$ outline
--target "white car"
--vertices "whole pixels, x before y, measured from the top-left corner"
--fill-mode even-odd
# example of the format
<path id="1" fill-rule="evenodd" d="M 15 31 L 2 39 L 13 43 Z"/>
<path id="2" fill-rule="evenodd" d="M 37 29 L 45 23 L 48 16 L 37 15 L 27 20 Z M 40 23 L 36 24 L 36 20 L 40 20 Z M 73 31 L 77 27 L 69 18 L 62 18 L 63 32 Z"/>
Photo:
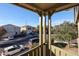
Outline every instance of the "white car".
<path id="1" fill-rule="evenodd" d="M 10 46 L 5 48 L 4 47 L 4 52 L 2 54 L 6 56 L 11 55 L 12 55 L 21 51 L 22 50 L 14 47 L 15 46 Z"/>
<path id="2" fill-rule="evenodd" d="M 6 41 L 10 39 L 7 38 L 2 39 Z"/>

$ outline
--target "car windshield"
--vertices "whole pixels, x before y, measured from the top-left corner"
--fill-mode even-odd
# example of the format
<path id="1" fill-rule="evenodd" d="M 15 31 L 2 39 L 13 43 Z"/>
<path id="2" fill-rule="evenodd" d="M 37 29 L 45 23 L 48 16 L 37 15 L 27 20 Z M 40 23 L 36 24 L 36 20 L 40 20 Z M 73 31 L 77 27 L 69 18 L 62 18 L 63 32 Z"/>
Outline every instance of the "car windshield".
<path id="1" fill-rule="evenodd" d="M 8 52 L 15 50 L 17 49 L 15 48 L 11 48 L 13 49 L 9 49 Z"/>

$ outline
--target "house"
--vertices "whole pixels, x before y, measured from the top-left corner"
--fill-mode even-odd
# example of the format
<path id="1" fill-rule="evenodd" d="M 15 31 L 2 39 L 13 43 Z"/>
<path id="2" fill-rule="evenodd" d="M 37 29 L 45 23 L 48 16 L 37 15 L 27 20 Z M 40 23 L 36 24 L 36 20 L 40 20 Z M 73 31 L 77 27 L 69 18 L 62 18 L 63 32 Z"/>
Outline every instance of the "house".
<path id="1" fill-rule="evenodd" d="M 27 25 L 28 26 L 25 25 L 21 27 L 20 30 L 21 32 L 24 31 L 28 33 L 32 32 L 32 30 L 33 32 L 35 28 L 31 26 Z"/>
<path id="2" fill-rule="evenodd" d="M 27 31 L 27 30 L 26 26 L 21 26 L 20 31 L 22 32 L 23 31 Z"/>

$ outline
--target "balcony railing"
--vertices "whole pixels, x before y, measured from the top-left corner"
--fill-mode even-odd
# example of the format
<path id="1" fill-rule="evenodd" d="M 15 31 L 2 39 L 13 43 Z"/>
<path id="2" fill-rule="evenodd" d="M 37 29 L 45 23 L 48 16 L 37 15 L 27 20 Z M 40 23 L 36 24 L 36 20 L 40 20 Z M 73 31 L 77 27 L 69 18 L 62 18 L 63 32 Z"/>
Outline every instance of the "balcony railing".
<path id="1" fill-rule="evenodd" d="M 41 44 L 43 45 L 39 45 L 34 48 L 31 49 L 27 51 L 25 51 L 17 56 L 49 56 L 50 53 L 49 52 L 48 45 L 46 44 Z M 60 48 L 53 45 L 51 45 L 51 50 L 50 50 L 52 54 L 52 56 L 77 56 L 77 55 L 70 52 L 68 52 Z M 45 51 L 46 54 L 44 55 L 43 49 L 45 45 L 46 49 L 46 53 Z"/>
<path id="2" fill-rule="evenodd" d="M 43 56 L 42 52 L 41 52 L 43 48 L 43 46 L 46 46 L 46 44 L 41 44 L 43 45 L 39 45 L 31 49 L 20 54 L 18 55 L 21 56 Z"/>
<path id="3" fill-rule="evenodd" d="M 77 56 L 77 55 L 70 52 L 68 52 L 60 48 L 53 45 L 51 45 L 51 51 L 57 56 Z"/>

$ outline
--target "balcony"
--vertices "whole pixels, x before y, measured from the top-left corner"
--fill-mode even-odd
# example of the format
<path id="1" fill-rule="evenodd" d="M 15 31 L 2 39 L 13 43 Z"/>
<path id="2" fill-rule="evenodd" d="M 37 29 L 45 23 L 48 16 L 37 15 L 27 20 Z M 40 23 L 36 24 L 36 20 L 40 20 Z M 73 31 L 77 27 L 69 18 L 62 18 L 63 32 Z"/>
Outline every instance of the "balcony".
<path id="1" fill-rule="evenodd" d="M 41 4 L 35 4 L 37 3 L 32 4 L 22 3 L 18 3 L 14 5 L 16 5 L 22 7 L 26 9 L 28 9 L 32 11 L 37 13 L 40 17 L 39 18 L 39 26 L 40 24 L 39 29 L 39 45 L 27 51 L 22 52 L 22 53 L 17 54 L 15 55 L 22 56 L 77 56 L 78 54 L 74 54 L 64 50 L 60 48 L 53 45 L 51 45 L 51 16 L 56 12 L 60 12 L 60 11 L 68 9 L 79 5 L 77 4 L 70 4 L 72 3 L 68 4 L 63 4 L 57 3 L 59 4 L 53 4 L 53 2 L 50 6 L 50 4 L 43 4 L 45 3 Z M 48 16 L 48 32 L 49 30 L 48 35 L 48 43 L 46 43 L 46 16 Z M 78 23 L 78 33 L 79 31 L 79 20 L 78 22 L 79 16 L 79 10 L 78 12 L 76 12 L 76 17 L 77 18 L 75 18 Z M 79 39 L 78 40 L 78 52 L 79 54 Z M 78 9 L 77 7 L 78 11 L 79 9 L 79 7 Z M 44 19 L 43 18 L 44 15 Z M 44 20 L 44 22 L 42 21 Z M 44 24 L 44 26 L 42 25 Z M 79 33 L 78 36 L 79 37 Z M 78 13 L 78 16 L 77 14 Z M 43 29 L 42 27 L 43 26 Z"/>

